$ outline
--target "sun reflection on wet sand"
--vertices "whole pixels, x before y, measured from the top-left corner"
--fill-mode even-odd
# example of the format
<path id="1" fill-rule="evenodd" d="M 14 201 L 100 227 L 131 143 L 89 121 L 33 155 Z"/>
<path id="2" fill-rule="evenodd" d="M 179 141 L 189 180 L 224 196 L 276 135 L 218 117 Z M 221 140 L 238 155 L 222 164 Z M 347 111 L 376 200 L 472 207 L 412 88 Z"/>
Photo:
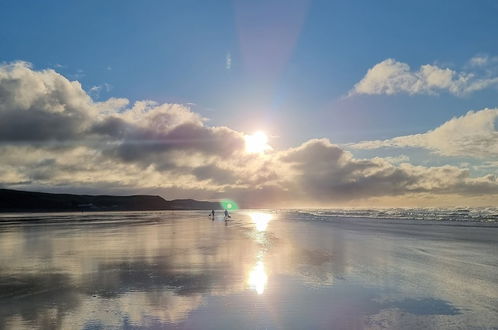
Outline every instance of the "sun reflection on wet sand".
<path id="1" fill-rule="evenodd" d="M 248 278 L 248 283 L 249 287 L 255 291 L 259 295 L 263 294 L 267 285 L 268 280 L 268 276 L 265 269 L 265 265 L 263 259 L 264 255 L 264 251 L 260 249 L 257 259 L 256 263 L 249 273 Z M 256 237 L 256 241 L 260 244 L 265 241 L 266 231 L 269 223 L 272 218 L 272 214 L 261 212 L 250 212 L 249 215 L 255 227 L 257 233 Z"/>
<path id="2" fill-rule="evenodd" d="M 135 212 L 52 215 L 24 215 L 18 220 L 0 215 L 0 328 L 20 330 L 38 328 L 63 329 L 126 328 L 190 328 L 194 329 L 279 328 L 307 329 L 312 328 L 377 328 L 379 324 L 394 328 L 460 328 L 464 325 L 476 328 L 491 328 L 498 323 L 494 301 L 497 295 L 495 269 L 496 231 L 489 227 L 433 226 L 393 223 L 388 228 L 381 222 L 358 220 L 325 222 L 305 220 L 300 213 L 278 213 L 240 210 L 229 227 L 207 220 L 205 211 Z M 482 258 L 481 263 L 472 263 L 480 272 L 479 282 L 469 283 L 468 269 L 460 267 L 476 257 Z M 461 247 L 462 241 L 469 245 L 469 255 L 456 257 L 453 248 Z M 469 231 L 476 241 L 468 244 Z M 458 239 L 448 240 L 448 231 Z M 442 239 L 447 247 L 441 250 Z"/>
<path id="3" fill-rule="evenodd" d="M 256 212 L 250 213 L 250 215 L 252 220 L 256 227 L 257 231 L 261 231 L 259 232 L 265 231 L 268 225 L 268 224 L 272 218 L 272 215 L 268 213 Z"/>
<path id="4" fill-rule="evenodd" d="M 261 260 L 259 260 L 249 274 L 248 283 L 251 289 L 255 290 L 259 295 L 263 294 L 268 280 L 268 277 L 265 271 L 264 262 Z"/>

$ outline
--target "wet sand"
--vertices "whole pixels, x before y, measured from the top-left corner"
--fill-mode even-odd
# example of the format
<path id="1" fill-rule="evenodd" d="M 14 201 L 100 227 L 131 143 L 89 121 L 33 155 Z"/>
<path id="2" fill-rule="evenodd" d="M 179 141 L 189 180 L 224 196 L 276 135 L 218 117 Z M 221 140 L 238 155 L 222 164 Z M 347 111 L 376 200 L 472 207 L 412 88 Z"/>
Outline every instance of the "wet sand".
<path id="1" fill-rule="evenodd" d="M 334 218 L 312 219 L 294 211 L 284 212 L 242 211 L 232 214 L 232 221 L 225 225 L 221 214 L 212 222 L 205 212 L 174 211 L 169 212 L 90 213 L 0 216 L 0 329 L 261 329 L 498 329 L 498 226 L 490 224 L 442 224 L 419 221 Z"/>

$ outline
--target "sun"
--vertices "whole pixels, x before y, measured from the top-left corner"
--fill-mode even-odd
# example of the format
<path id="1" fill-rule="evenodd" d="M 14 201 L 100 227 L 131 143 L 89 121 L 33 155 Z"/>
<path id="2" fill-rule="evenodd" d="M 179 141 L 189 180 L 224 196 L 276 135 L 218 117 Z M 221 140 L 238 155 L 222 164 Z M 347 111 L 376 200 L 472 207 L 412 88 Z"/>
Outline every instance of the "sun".
<path id="1" fill-rule="evenodd" d="M 245 136 L 245 148 L 247 153 L 263 153 L 266 151 L 271 150 L 271 148 L 268 144 L 268 139 L 267 135 L 263 132 L 262 131 L 258 131 L 254 133 L 255 134 Z"/>

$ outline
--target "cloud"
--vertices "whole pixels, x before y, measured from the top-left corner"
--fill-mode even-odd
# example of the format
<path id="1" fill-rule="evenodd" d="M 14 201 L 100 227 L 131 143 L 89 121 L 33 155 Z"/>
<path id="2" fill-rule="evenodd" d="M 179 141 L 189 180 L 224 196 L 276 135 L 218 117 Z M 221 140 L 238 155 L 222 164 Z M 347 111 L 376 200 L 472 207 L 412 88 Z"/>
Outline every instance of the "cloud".
<path id="1" fill-rule="evenodd" d="M 102 83 L 104 84 L 92 86 L 87 93 L 93 97 L 98 98 L 100 97 L 102 91 L 109 92 L 112 90 L 112 86 L 111 85 L 107 83 Z"/>
<path id="2" fill-rule="evenodd" d="M 300 146 L 283 152 L 282 159 L 285 163 L 289 164 L 294 171 L 290 175 L 295 188 L 305 196 L 312 197 L 316 200 L 324 201 L 329 200 L 347 200 L 380 196 L 393 196 L 401 194 L 420 193 L 442 194 L 456 192 L 463 194 L 474 194 L 478 191 L 485 191 L 489 193 L 498 193 L 498 182 L 493 175 L 472 179 L 468 170 L 449 165 L 434 167 L 415 166 L 408 163 L 396 165 L 382 158 L 364 159 L 355 159 L 352 154 L 331 143 L 325 139 L 319 140 L 311 140 Z"/>
<path id="3" fill-rule="evenodd" d="M 396 164 L 406 163 L 410 161 L 410 159 L 407 155 L 401 154 L 402 155 L 391 157 L 383 157 L 383 159 L 391 163 Z"/>
<path id="4" fill-rule="evenodd" d="M 94 108 L 92 108 L 92 100 L 82 88 L 80 83 L 68 80 L 61 75 L 52 70 L 35 71 L 31 69 L 29 64 L 25 62 L 16 62 L 16 63 L 0 66 L 0 142 L 37 141 L 61 140 L 74 139 L 84 132 L 94 115 Z"/>
<path id="5" fill-rule="evenodd" d="M 411 165 L 407 156 L 365 159 L 356 158 L 349 152 L 325 139 L 312 139 L 298 146 L 282 150 L 271 150 L 264 154 L 249 154 L 244 151 L 244 133 L 225 127 L 207 126 L 206 119 L 183 104 L 161 104 L 148 100 L 131 103 L 125 98 L 113 98 L 97 103 L 76 81 L 71 81 L 52 70 L 33 70 L 28 63 L 18 62 L 0 66 L 0 185 L 11 188 L 62 192 L 109 193 L 141 193 L 160 194 L 168 198 L 220 199 L 226 197 L 236 199 L 244 207 L 268 206 L 277 207 L 311 205 L 328 205 L 390 197 L 408 200 L 414 196 L 429 195 L 478 196 L 483 194 L 498 195 L 498 182 L 492 173 L 473 178 L 468 169 L 453 166 L 425 167 Z M 422 134 L 383 141 L 368 141 L 352 146 L 359 148 L 375 148 L 381 146 L 414 146 L 428 148 L 440 153 L 482 155 L 493 153 L 498 154 L 494 122 L 498 115 L 496 109 L 486 109 L 453 119 L 432 131 Z"/>
<path id="6" fill-rule="evenodd" d="M 498 108 L 493 109 L 485 109 L 478 111 L 470 111 L 466 114 L 462 116 L 453 118 L 436 128 L 425 133 L 397 137 L 385 140 L 363 141 L 349 146 L 358 149 L 373 149 L 385 147 L 390 148 L 396 148 L 411 147 L 427 149 L 444 156 L 458 156 L 483 158 L 498 157 L 498 132 L 497 128 L 498 114 Z"/>
<path id="7" fill-rule="evenodd" d="M 92 132 L 101 135 L 114 142 L 105 149 L 106 154 L 118 158 L 123 161 L 139 162 L 148 165 L 155 164 L 160 166 L 164 164 L 164 158 L 171 158 L 171 152 L 178 151 L 203 154 L 207 156 L 229 157 L 233 153 L 242 151 L 244 145 L 243 134 L 225 127 L 208 127 L 204 125 L 204 119 L 184 106 L 175 104 L 165 104 L 159 105 L 153 102 L 137 102 L 132 108 L 105 117 L 92 127 Z"/>
<path id="8" fill-rule="evenodd" d="M 236 181 L 236 177 L 231 170 L 224 169 L 219 167 L 214 164 L 210 164 L 208 165 L 202 165 L 192 169 L 192 173 L 196 176 L 197 179 L 202 180 L 211 180 L 217 183 L 226 184 L 232 183 Z"/>
<path id="9" fill-rule="evenodd" d="M 487 67 L 491 65 L 496 64 L 498 61 L 498 56 L 490 56 L 487 54 L 480 54 L 473 57 L 469 60 L 469 64 L 470 66 L 479 67 Z"/>
<path id="10" fill-rule="evenodd" d="M 392 95 L 400 93 L 407 93 L 411 95 L 418 94 L 437 94 L 442 91 L 446 91 L 454 95 L 459 96 L 464 95 L 493 86 L 498 85 L 498 77 L 494 76 L 478 77 L 475 73 L 457 72 L 448 68 L 442 68 L 436 65 L 427 64 L 420 67 L 418 71 L 412 71 L 408 64 L 391 59 L 386 59 L 369 69 L 365 76 L 354 87 L 349 93 L 349 96 L 361 94 L 376 95 L 384 94 L 388 95 Z M 486 57 L 477 57 L 470 61 L 476 65 L 483 65 L 487 63 Z"/>
<path id="11" fill-rule="evenodd" d="M 469 63 L 474 66 L 482 66 L 487 64 L 489 60 L 489 57 L 486 55 L 476 55 L 469 60 Z"/>

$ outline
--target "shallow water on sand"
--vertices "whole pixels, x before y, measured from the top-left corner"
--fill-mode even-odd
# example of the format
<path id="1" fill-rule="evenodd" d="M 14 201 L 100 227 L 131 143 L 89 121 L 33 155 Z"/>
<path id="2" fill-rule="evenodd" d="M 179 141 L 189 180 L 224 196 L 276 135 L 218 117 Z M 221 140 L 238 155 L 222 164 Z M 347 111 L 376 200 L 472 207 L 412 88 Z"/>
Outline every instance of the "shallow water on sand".
<path id="1" fill-rule="evenodd" d="M 498 227 L 377 220 L 336 218 L 332 221 L 311 221 L 296 212 L 242 211 L 232 214 L 232 221 L 225 223 L 220 215 L 214 222 L 209 219 L 206 211 L 83 213 L 0 215 L 0 329 L 42 328 L 47 329 L 107 329 L 122 328 L 155 329 L 159 328 L 204 329 L 400 329 L 441 329 L 498 328 Z"/>

